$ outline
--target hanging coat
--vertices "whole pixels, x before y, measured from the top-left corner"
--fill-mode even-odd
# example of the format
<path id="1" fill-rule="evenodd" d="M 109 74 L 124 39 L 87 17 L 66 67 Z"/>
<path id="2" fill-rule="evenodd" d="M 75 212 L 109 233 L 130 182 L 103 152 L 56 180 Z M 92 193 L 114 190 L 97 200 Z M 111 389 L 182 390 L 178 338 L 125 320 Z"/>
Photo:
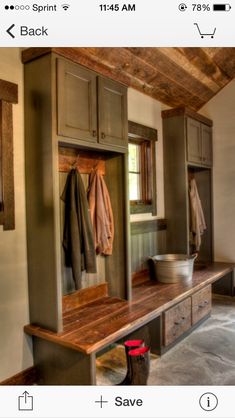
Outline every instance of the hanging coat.
<path id="1" fill-rule="evenodd" d="M 195 179 L 191 179 L 190 183 L 189 192 L 190 201 L 191 215 L 191 226 L 192 238 L 192 242 L 195 247 L 196 251 L 199 251 L 201 244 L 201 237 L 206 229 L 206 225 L 203 211 Z"/>
<path id="2" fill-rule="evenodd" d="M 99 174 L 97 170 L 91 172 L 89 180 L 88 196 L 88 200 L 90 209 L 92 223 L 96 250 L 97 254 L 112 255 L 114 233 L 114 224 L 113 215 L 109 193 L 103 177 Z"/>
<path id="3" fill-rule="evenodd" d="M 65 187 L 61 198 L 65 203 L 65 218 L 63 238 L 63 246 L 65 253 L 65 260 L 66 266 L 72 267 L 73 279 L 75 283 L 75 288 L 80 290 L 81 286 L 82 271 L 85 270 L 89 273 L 96 273 L 96 258 L 92 228 L 88 204 L 83 182 L 80 174 L 76 169 L 72 169 L 68 175 Z"/>

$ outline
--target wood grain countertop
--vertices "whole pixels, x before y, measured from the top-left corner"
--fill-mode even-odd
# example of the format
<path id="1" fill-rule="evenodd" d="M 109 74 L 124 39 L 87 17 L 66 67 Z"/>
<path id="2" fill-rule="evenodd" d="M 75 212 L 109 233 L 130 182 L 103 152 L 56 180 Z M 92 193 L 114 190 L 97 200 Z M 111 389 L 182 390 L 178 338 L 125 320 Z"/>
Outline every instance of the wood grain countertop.
<path id="1" fill-rule="evenodd" d="M 133 299 L 131 302 L 115 297 L 103 297 L 96 300 L 81 307 L 72 309 L 64 313 L 63 320 L 64 327 L 63 332 L 57 333 L 44 329 L 36 325 L 27 325 L 23 328 L 27 334 L 41 338 L 84 353 L 89 354 L 99 351 L 114 342 L 125 336 L 159 316 L 164 311 L 207 285 L 216 281 L 231 271 L 235 268 L 235 263 L 218 263 L 216 262 L 204 268 L 194 271 L 192 281 L 186 284 L 179 283 L 175 284 L 163 284 L 156 281 L 149 280 L 134 287 L 133 292 Z"/>

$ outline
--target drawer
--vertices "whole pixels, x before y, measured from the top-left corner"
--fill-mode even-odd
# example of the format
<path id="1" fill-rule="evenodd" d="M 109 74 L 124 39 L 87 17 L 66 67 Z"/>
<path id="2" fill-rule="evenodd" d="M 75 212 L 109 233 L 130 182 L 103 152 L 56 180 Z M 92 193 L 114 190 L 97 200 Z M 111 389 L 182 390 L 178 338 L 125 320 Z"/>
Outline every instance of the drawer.
<path id="1" fill-rule="evenodd" d="M 193 325 L 199 321 L 204 317 L 210 313 L 211 309 L 211 285 L 210 285 L 197 292 L 192 296 L 192 323 Z"/>
<path id="2" fill-rule="evenodd" d="M 189 297 L 183 301 L 163 313 L 163 337 L 164 345 L 167 346 L 172 343 L 181 335 L 188 330 L 191 326 L 191 298 Z"/>

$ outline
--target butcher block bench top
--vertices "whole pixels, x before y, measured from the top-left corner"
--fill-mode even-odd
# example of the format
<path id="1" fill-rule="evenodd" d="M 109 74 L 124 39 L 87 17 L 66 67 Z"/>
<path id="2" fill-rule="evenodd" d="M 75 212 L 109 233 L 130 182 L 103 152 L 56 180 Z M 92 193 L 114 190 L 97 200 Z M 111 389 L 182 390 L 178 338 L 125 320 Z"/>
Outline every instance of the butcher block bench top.
<path id="1" fill-rule="evenodd" d="M 133 288 L 133 299 L 131 302 L 115 297 L 105 296 L 79 307 L 65 311 L 63 317 L 63 332 L 57 333 L 47 330 L 35 325 L 27 325 L 24 329 L 26 333 L 81 352 L 88 354 L 94 353 L 119 340 L 157 317 L 164 311 L 207 285 L 216 281 L 231 271 L 235 268 L 235 264 L 229 263 L 212 263 L 212 264 L 200 270 L 194 271 L 192 282 L 185 284 L 162 284 L 155 281 L 147 280 Z"/>

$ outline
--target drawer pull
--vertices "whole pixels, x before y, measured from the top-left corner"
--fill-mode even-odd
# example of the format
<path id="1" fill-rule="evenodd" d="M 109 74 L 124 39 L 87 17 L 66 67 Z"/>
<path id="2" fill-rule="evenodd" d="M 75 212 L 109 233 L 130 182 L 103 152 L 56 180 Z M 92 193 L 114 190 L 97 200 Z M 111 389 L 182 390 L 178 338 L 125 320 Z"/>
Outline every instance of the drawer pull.
<path id="1" fill-rule="evenodd" d="M 203 303 L 198 305 L 198 308 L 202 309 L 202 308 L 206 307 L 209 303 L 208 299 L 207 301 L 206 299 Z"/>
<path id="2" fill-rule="evenodd" d="M 175 321 L 174 324 L 176 325 L 180 325 L 184 322 L 186 318 L 184 317 L 182 317 L 179 321 Z"/>
<path id="3" fill-rule="evenodd" d="M 97 132 L 98 131 L 94 130 L 92 132 L 93 137 L 96 137 L 97 136 Z"/>
<path id="4" fill-rule="evenodd" d="M 101 133 L 101 138 L 104 139 L 105 139 L 106 136 L 104 132 Z"/>

